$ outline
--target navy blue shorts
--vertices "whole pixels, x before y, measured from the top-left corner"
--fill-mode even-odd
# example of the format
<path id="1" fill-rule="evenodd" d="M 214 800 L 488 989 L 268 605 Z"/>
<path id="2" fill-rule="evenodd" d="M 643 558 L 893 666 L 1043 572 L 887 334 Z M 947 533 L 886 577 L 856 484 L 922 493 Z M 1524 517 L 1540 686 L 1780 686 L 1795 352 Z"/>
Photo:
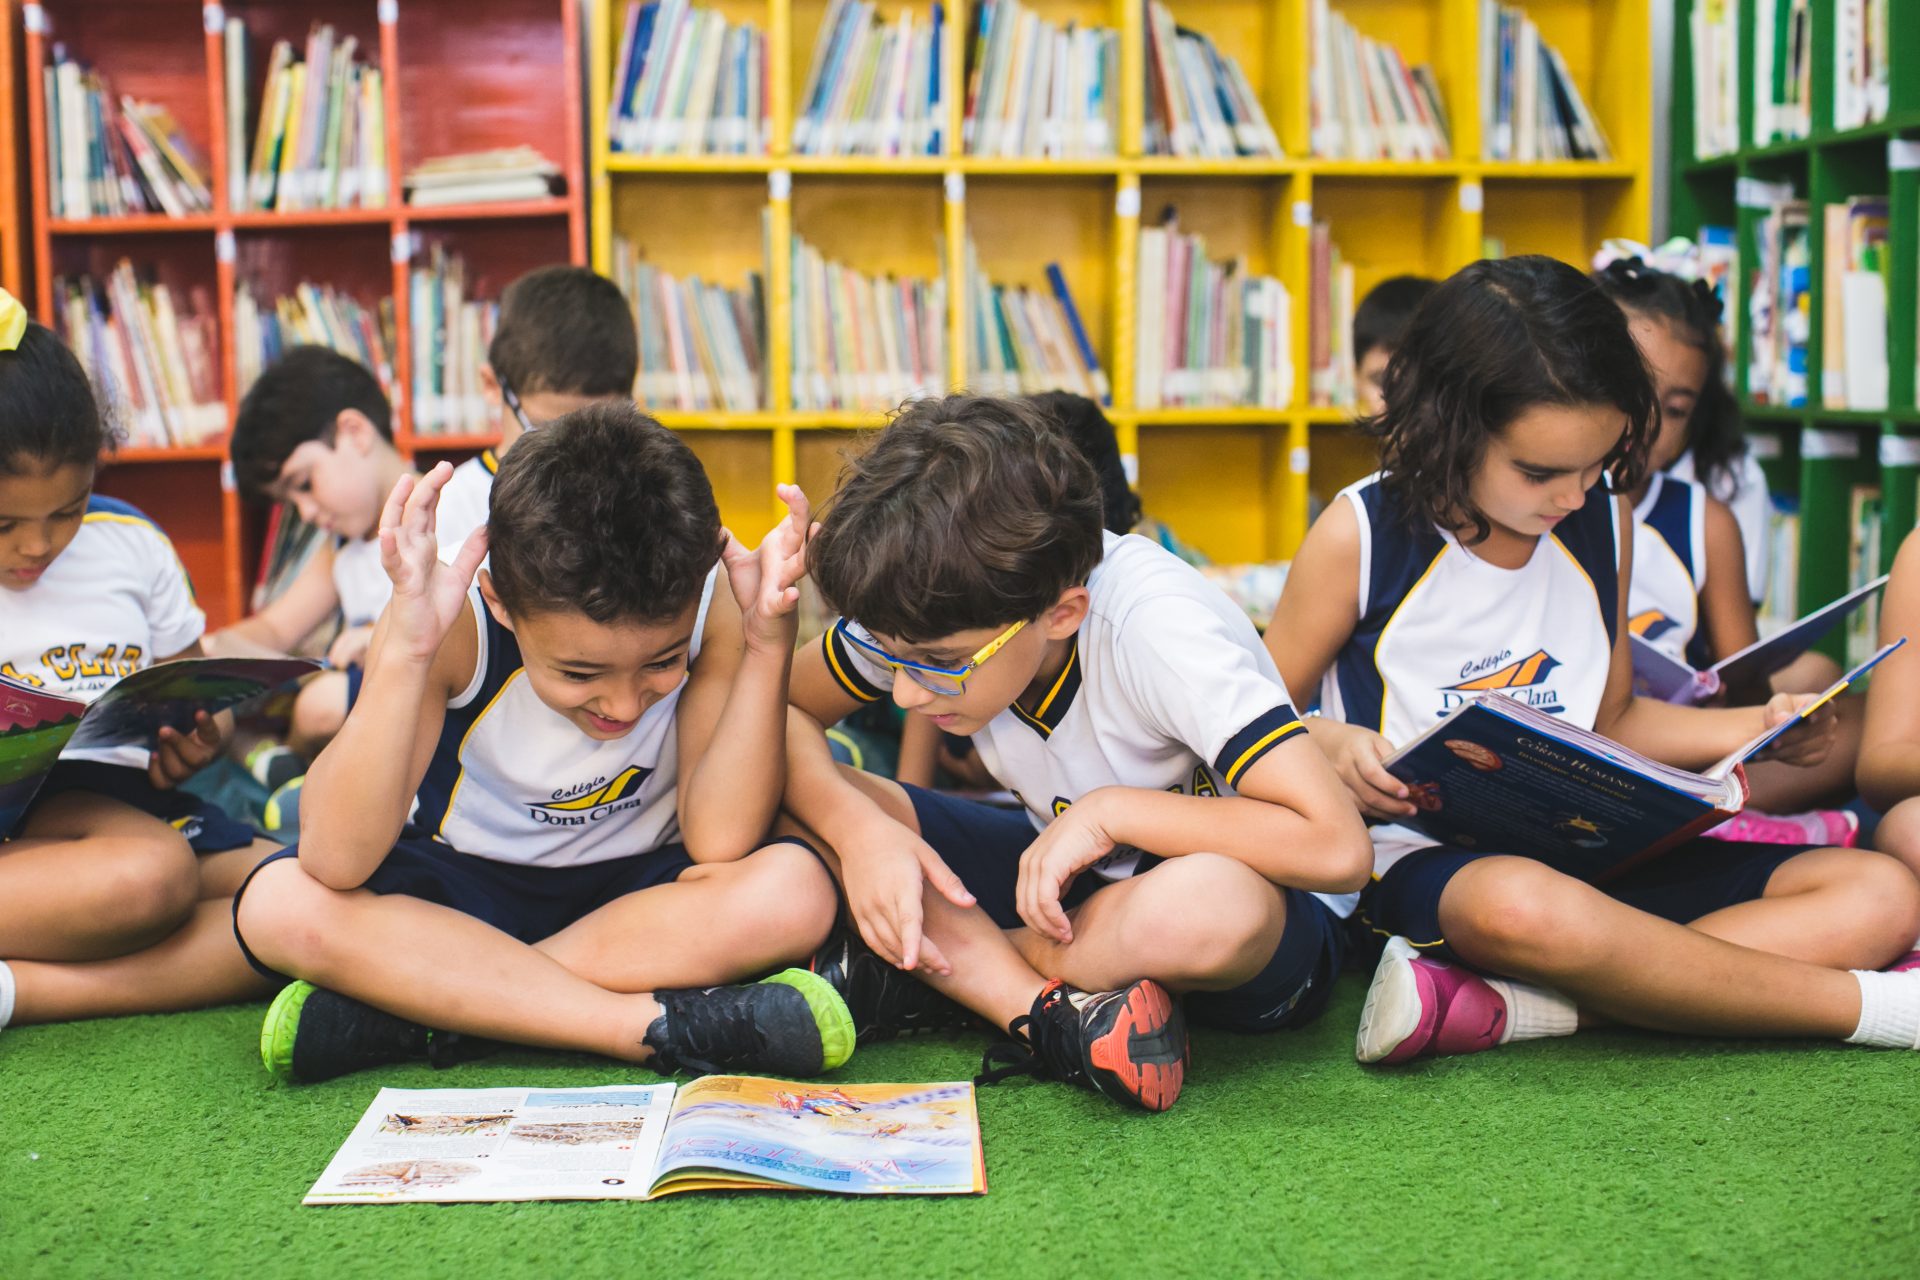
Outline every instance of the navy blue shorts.
<path id="1" fill-rule="evenodd" d="M 60 760 L 49 773 L 34 801 L 36 805 L 64 793 L 80 791 L 109 797 L 155 817 L 180 831 L 196 854 L 211 854 L 248 846 L 257 838 L 254 829 L 214 804 L 183 789 L 164 789 L 153 786 L 145 769 L 96 761 Z"/>
<path id="2" fill-rule="evenodd" d="M 1762 897 L 1773 873 L 1781 864 L 1817 846 L 1733 842 L 1696 837 L 1598 887 L 1612 898 L 1659 918 L 1686 924 L 1722 909 Z M 1450 957 L 1439 921 L 1439 902 L 1450 879 L 1474 860 L 1495 855 L 1443 844 L 1405 855 L 1363 891 L 1357 916 L 1371 933 L 1376 947 L 1390 936 L 1404 936 L 1424 953 Z"/>
<path id="3" fill-rule="evenodd" d="M 548 867 L 503 863 L 466 854 L 410 826 L 363 887 L 377 894 L 400 894 L 445 906 L 482 921 L 527 944 L 542 941 L 611 902 L 630 893 L 674 882 L 694 863 L 680 844 L 670 844 L 645 853 L 572 867 Z M 260 862 L 235 897 L 235 934 L 248 961 L 261 974 L 276 979 L 283 977 L 259 961 L 238 931 L 238 904 L 261 869 L 278 860 L 297 857 L 298 845 L 283 849 Z"/>
<path id="4" fill-rule="evenodd" d="M 1273 1030 L 1307 1024 L 1324 1009 L 1345 954 L 1346 940 L 1343 924 L 1321 900 L 1304 891 L 1283 888 L 1287 921 L 1280 942 L 1265 968 L 1249 981 L 1227 991 L 1186 993 L 1184 1000 L 1189 1015 L 1204 1025 L 1245 1032 Z M 1015 898 L 1020 858 L 1037 835 L 1025 811 L 1000 808 L 977 801 L 902 784 L 914 806 L 922 837 L 942 858 L 1001 929 L 1022 928 Z M 1062 907 L 1071 911 L 1112 882 L 1091 872 L 1078 876 L 1062 899 Z M 1162 860 L 1143 856 L 1143 871 Z"/>
<path id="5" fill-rule="evenodd" d="M 365 671 L 362 665 L 355 663 L 345 668 L 347 685 L 346 700 L 346 706 L 349 712 L 357 700 L 364 682 Z"/>

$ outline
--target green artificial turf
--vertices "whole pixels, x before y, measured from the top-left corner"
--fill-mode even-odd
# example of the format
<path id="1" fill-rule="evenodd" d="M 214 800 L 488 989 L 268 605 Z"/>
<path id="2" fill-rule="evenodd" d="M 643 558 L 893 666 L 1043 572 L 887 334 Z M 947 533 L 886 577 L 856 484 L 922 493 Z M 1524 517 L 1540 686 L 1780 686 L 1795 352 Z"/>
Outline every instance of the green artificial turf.
<path id="1" fill-rule="evenodd" d="M 1170 1114 L 1142 1116 L 1057 1084 L 1017 1081 L 981 1091 L 990 1193 L 980 1198 L 858 1200 L 764 1194 L 688 1195 L 646 1203 L 301 1208 L 300 1198 L 370 1101 L 376 1086 L 580 1084 L 651 1078 L 590 1058 L 517 1053 L 443 1072 L 406 1067 L 311 1087 L 270 1088 L 254 1051 L 260 1008 L 7 1031 L 0 1039 L 0 1277 L 156 1275 L 382 1277 L 541 1275 L 865 1277 L 1197 1275 L 1901 1277 L 1920 1275 L 1920 1058 L 1912 1053 L 1596 1034 L 1386 1071 L 1356 1067 L 1350 1045 L 1363 983 L 1349 975 L 1328 1015 L 1311 1030 L 1256 1039 L 1198 1033 L 1187 1091 Z M 864 1049 L 843 1075 L 856 1080 L 958 1079 L 976 1067 L 978 1043 L 945 1038 Z"/>

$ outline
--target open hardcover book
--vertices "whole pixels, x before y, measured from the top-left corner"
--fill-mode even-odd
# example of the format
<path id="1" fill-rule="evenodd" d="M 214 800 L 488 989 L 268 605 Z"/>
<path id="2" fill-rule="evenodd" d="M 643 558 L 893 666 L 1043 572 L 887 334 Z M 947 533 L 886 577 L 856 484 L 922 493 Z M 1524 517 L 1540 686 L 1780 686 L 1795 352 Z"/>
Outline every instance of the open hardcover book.
<path id="1" fill-rule="evenodd" d="M 823 1191 L 847 1194 L 978 1194 L 987 1190 L 973 1088 L 971 1083 L 820 1085 L 744 1076 L 707 1076 L 688 1084 L 449 1090 L 382 1089 L 305 1199 L 304 1204 L 516 1201 L 565 1199 L 642 1200 L 681 1191 L 762 1189 Z"/>
<path id="2" fill-rule="evenodd" d="M 1889 580 L 1885 574 L 1817 610 L 1773 636 L 1758 641 L 1702 671 L 1665 652 L 1636 634 L 1630 637 L 1636 693 L 1669 702 L 1687 704 L 1704 702 L 1724 689 L 1754 688 L 1801 656 L 1870 598 Z"/>
<path id="3" fill-rule="evenodd" d="M 12 832 L 62 752 L 69 748 L 151 745 L 163 724 L 184 731 L 192 729 L 198 711 L 216 713 L 248 702 L 320 667 L 305 659 L 195 658 L 157 664 L 123 678 L 89 704 L 0 677 L 0 839 Z"/>
<path id="4" fill-rule="evenodd" d="M 1745 805 L 1749 790 L 1741 767 L 1905 642 L 1903 637 L 1843 677 L 1794 718 L 1766 731 L 1700 774 L 1657 763 L 1610 739 L 1499 694 L 1483 694 L 1454 711 L 1385 761 L 1387 770 L 1407 784 L 1419 813 L 1403 821 L 1441 842 L 1472 849 L 1526 855 L 1582 880 L 1601 882 L 1729 818 Z"/>

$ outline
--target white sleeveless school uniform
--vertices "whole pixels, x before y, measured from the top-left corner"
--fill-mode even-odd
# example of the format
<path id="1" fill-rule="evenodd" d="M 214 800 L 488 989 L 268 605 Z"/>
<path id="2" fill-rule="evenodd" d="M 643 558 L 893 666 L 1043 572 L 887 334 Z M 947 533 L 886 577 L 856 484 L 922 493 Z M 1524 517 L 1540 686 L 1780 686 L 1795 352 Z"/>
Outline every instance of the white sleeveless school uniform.
<path id="1" fill-rule="evenodd" d="M 1497 692 L 1591 729 L 1609 676 L 1618 598 L 1617 506 L 1603 485 L 1588 491 L 1585 504 L 1539 541 L 1526 564 L 1513 570 L 1491 564 L 1430 521 L 1415 526 L 1401 515 L 1375 474 L 1343 490 L 1338 499 L 1352 503 L 1360 530 L 1359 617 L 1321 684 L 1322 714 L 1377 731 L 1397 748 L 1479 693 Z M 1377 875 L 1408 853 L 1437 843 L 1412 827 L 1385 823 L 1372 827 Z"/>

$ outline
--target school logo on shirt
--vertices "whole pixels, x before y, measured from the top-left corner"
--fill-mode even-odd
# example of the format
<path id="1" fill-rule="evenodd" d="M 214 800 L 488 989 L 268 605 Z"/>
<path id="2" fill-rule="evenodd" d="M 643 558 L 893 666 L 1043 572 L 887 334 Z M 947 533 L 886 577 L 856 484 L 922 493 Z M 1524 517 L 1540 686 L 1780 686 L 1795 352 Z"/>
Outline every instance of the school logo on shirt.
<path id="1" fill-rule="evenodd" d="M 529 816 L 538 822 L 549 825 L 581 826 L 641 805 L 643 798 L 638 794 L 653 769 L 630 766 L 613 778 L 597 777 L 589 782 L 556 790 L 547 801 L 528 802 Z"/>
<path id="2" fill-rule="evenodd" d="M 1631 618 L 1628 625 L 1630 633 L 1650 642 L 1655 641 L 1678 628 L 1681 625 L 1657 609 L 1643 612 Z"/>
<path id="3" fill-rule="evenodd" d="M 1461 670 L 1461 682 L 1443 689 L 1440 715 L 1444 716 L 1475 695 L 1488 692 L 1502 693 L 1546 713 L 1559 713 L 1565 710 L 1558 693 L 1547 681 L 1551 674 L 1563 664 L 1542 649 L 1515 660 L 1511 650 L 1503 650 L 1464 665 Z"/>

